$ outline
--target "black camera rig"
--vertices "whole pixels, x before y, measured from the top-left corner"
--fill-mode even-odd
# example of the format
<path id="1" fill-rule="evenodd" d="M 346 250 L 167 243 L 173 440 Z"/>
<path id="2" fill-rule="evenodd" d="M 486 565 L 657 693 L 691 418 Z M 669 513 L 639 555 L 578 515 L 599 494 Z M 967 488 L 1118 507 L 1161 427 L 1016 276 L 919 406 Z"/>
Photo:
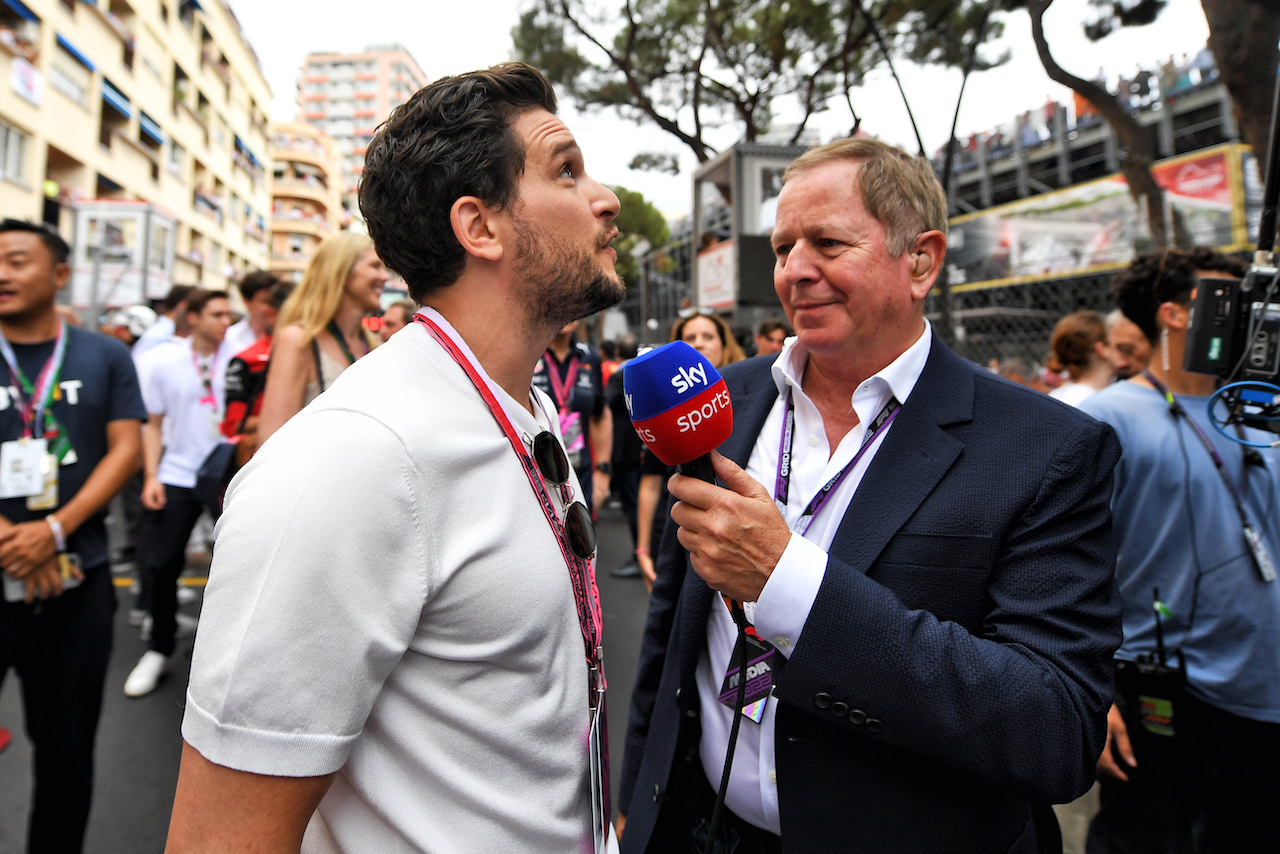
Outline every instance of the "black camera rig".
<path id="1" fill-rule="evenodd" d="M 1224 436 L 1240 443 L 1256 447 L 1280 446 L 1280 442 L 1251 442 L 1225 429 L 1238 424 L 1280 434 L 1280 329 L 1280 258 L 1274 250 L 1277 231 L 1277 209 L 1280 204 L 1280 79 L 1278 75 L 1272 114 L 1270 141 L 1258 244 L 1252 265 L 1243 279 L 1205 276 L 1197 280 L 1183 367 L 1187 371 L 1219 376 L 1225 383 L 1210 399 L 1210 419 Z"/>

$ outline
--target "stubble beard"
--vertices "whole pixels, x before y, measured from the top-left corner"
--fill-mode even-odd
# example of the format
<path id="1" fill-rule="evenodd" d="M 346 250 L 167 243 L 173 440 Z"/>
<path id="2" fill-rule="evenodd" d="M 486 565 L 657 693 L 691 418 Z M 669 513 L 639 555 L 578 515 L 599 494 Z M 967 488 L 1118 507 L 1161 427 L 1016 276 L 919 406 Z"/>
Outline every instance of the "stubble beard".
<path id="1" fill-rule="evenodd" d="M 522 292 L 527 310 L 527 325 L 531 328 L 543 329 L 552 327 L 558 330 L 568 323 L 581 319 L 618 304 L 624 295 L 625 287 L 618 274 L 605 271 L 596 260 L 593 252 L 576 250 L 549 229 L 539 228 L 520 218 L 513 218 L 513 227 L 516 234 L 518 258 L 516 269 L 524 285 Z M 597 243 L 596 252 L 603 249 L 609 244 L 602 231 Z"/>

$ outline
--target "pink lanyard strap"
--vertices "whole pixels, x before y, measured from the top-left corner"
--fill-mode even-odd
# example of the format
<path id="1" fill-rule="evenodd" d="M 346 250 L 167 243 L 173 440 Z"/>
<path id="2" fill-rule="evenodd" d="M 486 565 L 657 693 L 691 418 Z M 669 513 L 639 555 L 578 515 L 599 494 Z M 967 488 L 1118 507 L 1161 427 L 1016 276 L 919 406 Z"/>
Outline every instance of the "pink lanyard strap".
<path id="1" fill-rule="evenodd" d="M 566 357 L 570 364 L 566 377 L 562 380 L 560 376 L 559 366 L 554 359 L 544 353 L 543 359 L 558 409 L 563 413 L 567 411 L 568 403 L 581 365 L 572 346 Z"/>
<path id="2" fill-rule="evenodd" d="M 204 395 L 199 402 L 203 405 L 207 405 L 217 410 L 217 402 L 212 389 L 212 374 L 217 360 L 218 348 L 209 358 L 208 372 L 202 367 L 193 348 L 192 351 L 192 362 L 203 387 Z"/>
<path id="3" fill-rule="evenodd" d="M 423 314 L 416 314 L 413 321 L 423 324 L 431 335 L 465 372 L 485 402 L 509 441 L 518 458 L 556 539 L 569 572 L 590 676 L 590 701 L 593 709 L 597 697 L 607 686 L 602 663 L 602 614 L 598 591 L 589 561 L 575 557 L 570 549 L 564 529 L 558 518 L 550 495 L 531 455 L 526 449 L 516 429 L 484 380 L 457 345 L 437 324 Z"/>

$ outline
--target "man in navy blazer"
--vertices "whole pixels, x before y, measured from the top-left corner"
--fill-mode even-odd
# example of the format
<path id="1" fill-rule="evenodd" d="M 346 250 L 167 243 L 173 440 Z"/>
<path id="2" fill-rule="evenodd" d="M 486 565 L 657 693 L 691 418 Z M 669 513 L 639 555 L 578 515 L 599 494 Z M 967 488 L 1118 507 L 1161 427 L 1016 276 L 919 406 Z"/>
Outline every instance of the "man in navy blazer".
<path id="1" fill-rule="evenodd" d="M 1122 637 L 1109 504 L 1119 445 L 1109 427 L 959 358 L 931 333 L 922 306 L 942 267 L 946 246 L 946 199 L 926 162 L 875 140 L 853 139 L 806 152 L 787 171 L 773 234 L 776 291 L 797 335 L 776 359 L 753 359 L 724 370 L 734 405 L 734 433 L 713 460 L 720 486 L 678 475 L 671 480 L 672 518 L 660 554 L 629 724 L 619 803 L 623 854 L 725 850 L 706 841 L 735 715 L 739 634 L 724 600 L 744 602 L 751 632 L 748 678 L 754 695 L 766 673 L 773 685 L 742 715 L 722 823 L 730 852 L 862 852 L 866 854 L 1039 852 L 1049 804 L 1068 801 L 1089 789 L 1104 741 L 1112 688 L 1112 657 Z"/>

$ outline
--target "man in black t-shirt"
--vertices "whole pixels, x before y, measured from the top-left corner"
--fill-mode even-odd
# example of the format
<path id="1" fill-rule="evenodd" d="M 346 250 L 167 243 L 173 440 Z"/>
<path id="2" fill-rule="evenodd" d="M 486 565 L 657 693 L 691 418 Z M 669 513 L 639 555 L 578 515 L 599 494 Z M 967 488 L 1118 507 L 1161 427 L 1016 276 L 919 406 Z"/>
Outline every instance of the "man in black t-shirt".
<path id="1" fill-rule="evenodd" d="M 0 225 L 0 346 L 4 359 L 4 385 L 0 389 L 0 558 L 5 596 L 0 608 L 0 680 L 12 666 L 20 677 L 36 775 L 28 842 L 31 852 L 75 852 L 81 849 L 90 804 L 94 741 L 111 647 L 114 600 L 103 508 L 141 464 L 141 422 L 146 416 L 129 352 L 116 340 L 63 323 L 56 312 L 56 294 L 69 281 L 68 246 L 56 233 L 40 225 L 5 219 Z"/>

